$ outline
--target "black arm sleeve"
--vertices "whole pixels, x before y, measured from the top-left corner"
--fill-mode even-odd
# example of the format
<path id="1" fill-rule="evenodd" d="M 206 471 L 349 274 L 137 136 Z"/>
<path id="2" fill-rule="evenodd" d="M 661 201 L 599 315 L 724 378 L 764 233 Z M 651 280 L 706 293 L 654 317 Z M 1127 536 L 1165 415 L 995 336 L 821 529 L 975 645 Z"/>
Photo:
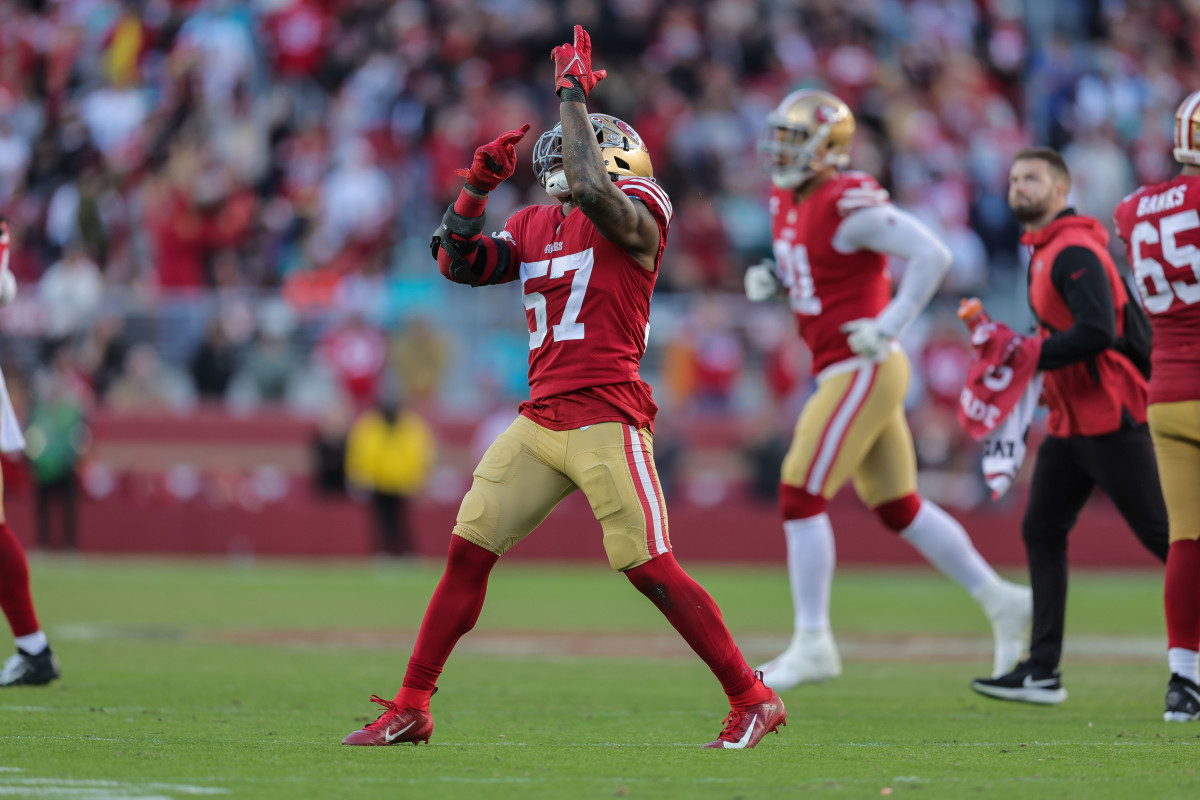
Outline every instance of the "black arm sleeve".
<path id="1" fill-rule="evenodd" d="M 1111 288 L 1103 265 L 1094 252 L 1082 246 L 1073 246 L 1061 251 L 1051 269 L 1051 280 L 1074 316 L 1074 325 L 1066 331 L 1054 333 L 1044 342 L 1038 364 L 1040 370 L 1056 369 L 1087 360 L 1114 344 L 1116 337 L 1116 318 Z"/>

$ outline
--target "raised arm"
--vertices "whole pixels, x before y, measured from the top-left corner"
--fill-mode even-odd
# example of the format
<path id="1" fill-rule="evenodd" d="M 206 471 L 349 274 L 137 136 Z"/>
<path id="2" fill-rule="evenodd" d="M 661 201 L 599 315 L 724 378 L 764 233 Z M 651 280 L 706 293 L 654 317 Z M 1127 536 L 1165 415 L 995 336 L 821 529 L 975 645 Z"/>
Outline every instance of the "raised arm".
<path id="1" fill-rule="evenodd" d="M 608 173 L 597 137 L 585 105 L 587 94 L 606 74 L 605 70 L 591 71 L 591 39 L 581 26 L 575 26 L 574 44 L 557 47 L 552 53 L 556 66 L 556 91 L 560 98 L 560 117 L 563 134 L 563 165 L 572 200 L 604 236 L 627 251 L 647 270 L 654 270 L 661 236 L 658 224 L 644 203 L 633 200 L 617 187 Z"/>
<path id="2" fill-rule="evenodd" d="M 514 173 L 516 157 L 516 145 L 530 128 L 528 124 L 519 129 L 508 131 L 476 150 L 471 168 L 455 171 L 467 180 L 457 200 L 446 211 L 431 241 L 431 250 L 442 274 L 452 281 L 473 286 L 490 285 L 514 280 L 518 275 L 518 262 L 512 242 L 501 237 L 483 237 L 484 213 L 489 192 Z"/>

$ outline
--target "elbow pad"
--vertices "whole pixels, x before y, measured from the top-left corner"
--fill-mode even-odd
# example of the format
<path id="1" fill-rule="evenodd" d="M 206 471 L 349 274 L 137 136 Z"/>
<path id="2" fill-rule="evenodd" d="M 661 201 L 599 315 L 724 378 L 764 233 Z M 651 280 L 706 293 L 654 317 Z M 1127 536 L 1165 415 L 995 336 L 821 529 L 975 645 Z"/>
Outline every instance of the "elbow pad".
<path id="1" fill-rule="evenodd" d="M 439 247 L 445 250 L 451 262 L 450 271 L 452 280 L 463 283 L 472 283 L 471 278 L 473 274 L 469 258 L 474 255 L 485 224 L 485 216 L 465 217 L 457 213 L 452 203 L 447 209 L 438 228 L 434 231 L 431 241 L 431 255 L 437 260 Z"/>

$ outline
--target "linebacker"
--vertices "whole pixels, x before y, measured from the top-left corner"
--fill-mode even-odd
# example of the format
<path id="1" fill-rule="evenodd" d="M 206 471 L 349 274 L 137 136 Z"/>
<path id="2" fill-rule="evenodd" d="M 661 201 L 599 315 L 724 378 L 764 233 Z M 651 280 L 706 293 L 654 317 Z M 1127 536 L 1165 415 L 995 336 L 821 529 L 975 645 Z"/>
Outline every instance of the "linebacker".
<path id="1" fill-rule="evenodd" d="M 530 126 L 509 132 L 477 150 L 461 194 L 434 236 L 434 253 L 444 276 L 472 287 L 521 280 L 529 331 L 531 399 L 521 404 L 518 417 L 484 454 L 461 506 L 451 540 L 446 570 L 429 604 L 401 688 L 394 701 L 371 698 L 386 709 L 374 722 L 344 738 L 344 745 L 370 745 L 427 742 L 434 728 L 429 703 L 442 669 L 458 639 L 474 626 L 483 605 L 488 577 L 499 557 L 529 534 L 565 496 L 581 488 L 600 523 L 609 563 L 651 600 L 716 675 L 732 707 L 718 738 L 704 747 L 731 749 L 753 748 L 765 734 L 787 723 L 781 700 L 745 662 L 711 597 L 675 562 L 668 534 L 666 508 L 654 464 L 652 426 L 657 408 L 638 370 L 649 334 L 649 307 L 673 212 L 667 193 L 654 181 L 649 153 L 632 127 L 611 116 L 587 113 L 585 98 L 606 72 L 591 70 L 591 39 L 576 25 L 574 44 L 554 48 L 555 90 L 560 98 L 560 123 L 540 136 L 534 148 L 534 174 L 560 206 L 533 205 L 514 214 L 498 236 L 482 236 L 487 193 L 514 173 L 516 144 Z"/>
<path id="2" fill-rule="evenodd" d="M 787 96 L 769 117 L 766 137 L 760 146 L 770 159 L 774 188 L 769 201 L 775 260 L 751 267 L 746 273 L 745 292 L 751 301 L 765 300 L 785 289 L 802 337 L 812 352 L 818 387 L 803 408 L 782 468 L 780 507 L 787 543 L 789 575 L 795 614 L 793 639 L 784 653 L 763 667 L 765 682 L 779 690 L 840 675 L 841 663 L 829 624 L 829 598 L 835 559 L 832 527 L 826 511 L 828 501 L 848 480 L 881 521 L 976 598 L 992 625 L 995 643 L 993 672 L 1006 672 L 1019 657 L 1030 615 L 1029 590 L 1001 579 L 976 550 L 960 524 L 939 507 L 917 494 L 915 450 L 903 407 L 911 366 L 894 339 L 928 304 L 950 264 L 950 253 L 918 219 L 892 205 L 886 191 L 868 174 L 844 170 L 856 122 L 848 106 L 837 97 L 822 91 L 799 91 Z M 889 254 L 908 261 L 894 298 L 886 266 Z"/>
<path id="3" fill-rule="evenodd" d="M 1171 181 L 1139 188 L 1116 208 L 1115 221 L 1153 329 L 1149 391 L 1147 415 L 1169 521 L 1169 535 L 1164 590 L 1170 676 L 1165 700 L 1164 721 L 1190 721 L 1200 719 L 1200 514 L 1200 272 L 1200 90 L 1189 95 L 1178 108 L 1175 119 L 1174 159 L 1183 165 L 1182 173 Z"/>

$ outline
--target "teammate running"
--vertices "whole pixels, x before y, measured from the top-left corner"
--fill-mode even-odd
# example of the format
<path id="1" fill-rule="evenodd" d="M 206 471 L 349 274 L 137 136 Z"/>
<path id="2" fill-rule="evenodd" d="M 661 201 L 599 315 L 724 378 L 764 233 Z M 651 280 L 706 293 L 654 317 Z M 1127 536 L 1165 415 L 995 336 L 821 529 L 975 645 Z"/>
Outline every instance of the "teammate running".
<path id="1" fill-rule="evenodd" d="M 841 673 L 840 657 L 830 629 L 829 604 L 835 557 L 833 529 L 825 507 L 848 479 L 881 521 L 976 598 L 992 625 L 995 643 L 993 672 L 1005 673 L 1020 656 L 1031 611 L 1030 589 L 1002 580 L 975 549 L 959 522 L 916 492 L 916 456 L 902 405 L 910 377 L 909 361 L 894 340 L 929 302 L 951 262 L 947 248 L 916 218 L 892 205 L 886 191 L 868 174 L 845 170 L 856 121 L 846 104 L 828 92 L 804 90 L 789 94 L 768 117 L 766 137 L 759 147 L 769 156 L 774 187 L 769 202 L 775 259 L 750 267 L 745 276 L 745 292 L 751 301 L 767 300 L 784 290 L 812 356 L 818 387 L 804 406 L 782 468 L 780 499 L 795 615 L 793 640 L 781 655 L 762 667 L 767 684 L 782 691 L 802 683 L 832 679 Z M 887 268 L 888 255 L 908 261 L 894 298 Z"/>

